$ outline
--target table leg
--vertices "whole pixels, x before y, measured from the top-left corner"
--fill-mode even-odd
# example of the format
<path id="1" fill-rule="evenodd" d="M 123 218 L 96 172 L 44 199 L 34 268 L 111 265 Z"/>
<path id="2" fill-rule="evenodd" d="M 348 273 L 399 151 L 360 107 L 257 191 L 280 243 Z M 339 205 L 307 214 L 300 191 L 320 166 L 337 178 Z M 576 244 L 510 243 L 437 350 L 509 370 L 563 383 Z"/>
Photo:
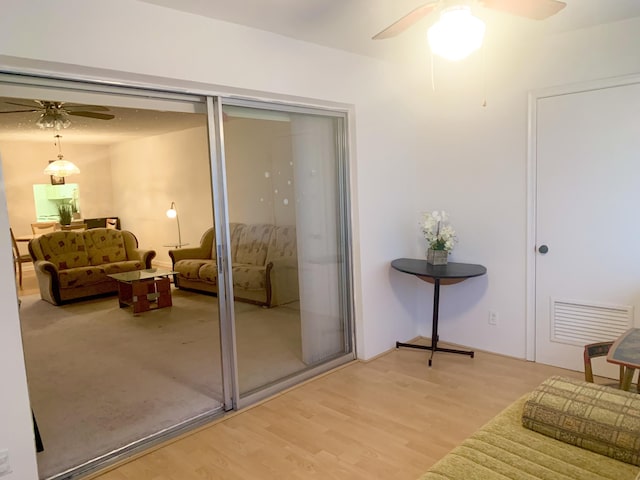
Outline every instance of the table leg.
<path id="1" fill-rule="evenodd" d="M 132 304 L 133 300 L 133 292 L 132 287 L 130 283 L 122 282 L 118 281 L 118 296 L 119 304 L 120 308 L 124 308 Z"/>
<path id="2" fill-rule="evenodd" d="M 433 356 L 438 347 L 437 348 L 438 340 L 438 330 L 439 308 L 440 284 L 440 279 L 435 279 L 434 284 L 434 293 L 433 304 L 432 323 L 431 354 L 428 363 L 429 367 L 433 366 L 432 365 Z"/>
<path id="3" fill-rule="evenodd" d="M 403 347 L 426 350 L 430 350 L 431 354 L 427 364 L 431 367 L 432 365 L 434 353 L 437 351 L 450 353 L 467 355 L 474 359 L 474 351 L 453 349 L 438 347 L 439 336 L 438 333 L 439 307 L 440 285 L 440 278 L 435 278 L 433 284 L 434 282 L 433 316 L 432 314 L 432 332 L 431 345 L 429 346 L 396 342 L 396 348 Z"/>
<path id="4" fill-rule="evenodd" d="M 141 313 L 150 310 L 149 293 L 153 291 L 154 287 L 154 283 L 153 280 L 139 280 L 141 281 L 136 281 L 132 284 L 133 292 L 133 313 Z"/>
<path id="5" fill-rule="evenodd" d="M 629 391 L 635 371 L 635 369 L 627 366 L 625 366 L 624 369 L 624 373 L 622 386 L 622 390 Z"/>
<path id="6" fill-rule="evenodd" d="M 156 290 L 158 295 L 157 300 L 157 304 L 158 308 L 168 307 L 172 306 L 171 287 L 170 281 L 169 277 L 166 277 L 156 280 Z"/>

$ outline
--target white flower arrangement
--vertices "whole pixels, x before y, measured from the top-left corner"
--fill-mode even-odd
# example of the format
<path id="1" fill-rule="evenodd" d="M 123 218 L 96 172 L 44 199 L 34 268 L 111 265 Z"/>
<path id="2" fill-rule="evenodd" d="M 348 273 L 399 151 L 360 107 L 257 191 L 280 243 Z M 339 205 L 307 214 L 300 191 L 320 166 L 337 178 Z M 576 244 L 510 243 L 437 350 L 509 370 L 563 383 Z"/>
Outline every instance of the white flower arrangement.
<path id="1" fill-rule="evenodd" d="M 444 211 L 435 211 L 423 213 L 423 218 L 421 226 L 424 237 L 427 241 L 430 249 L 435 250 L 443 250 L 448 252 L 452 251 L 454 244 L 457 240 L 455 231 L 448 222 L 448 214 Z"/>

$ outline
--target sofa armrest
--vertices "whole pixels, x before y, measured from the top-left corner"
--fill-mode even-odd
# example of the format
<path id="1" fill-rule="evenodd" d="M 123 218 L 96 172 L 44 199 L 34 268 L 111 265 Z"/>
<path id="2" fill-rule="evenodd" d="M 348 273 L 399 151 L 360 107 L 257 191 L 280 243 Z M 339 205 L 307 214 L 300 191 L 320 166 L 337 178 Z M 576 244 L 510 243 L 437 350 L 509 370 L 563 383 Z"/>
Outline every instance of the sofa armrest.
<path id="1" fill-rule="evenodd" d="M 299 300 L 298 262 L 296 257 L 280 257 L 271 261 L 273 266 L 270 275 L 271 279 L 272 293 L 271 305 L 275 306 L 284 304 Z"/>
<path id="2" fill-rule="evenodd" d="M 204 259 L 208 260 L 211 259 L 211 248 L 207 248 L 202 246 L 197 247 L 185 248 L 171 250 L 170 249 L 168 253 L 172 260 L 173 266 L 177 262 L 181 260 L 190 259 Z"/>
<path id="3" fill-rule="evenodd" d="M 60 295 L 60 286 L 57 266 L 51 262 L 43 260 L 38 260 L 34 262 L 34 268 L 42 299 L 55 305 L 59 305 L 62 303 Z"/>
<path id="4" fill-rule="evenodd" d="M 148 269 L 152 268 L 152 260 L 155 258 L 156 254 L 155 250 L 148 250 L 134 249 L 134 255 L 137 255 L 138 259 L 146 266 L 144 268 Z"/>

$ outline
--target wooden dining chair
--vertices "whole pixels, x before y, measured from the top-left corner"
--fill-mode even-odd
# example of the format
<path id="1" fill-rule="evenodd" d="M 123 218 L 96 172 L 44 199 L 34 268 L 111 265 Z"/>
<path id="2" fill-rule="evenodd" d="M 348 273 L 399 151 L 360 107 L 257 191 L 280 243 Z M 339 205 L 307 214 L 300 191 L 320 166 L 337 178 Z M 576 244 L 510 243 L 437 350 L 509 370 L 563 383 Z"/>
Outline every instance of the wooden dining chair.
<path id="1" fill-rule="evenodd" d="M 36 235 L 47 233 L 60 230 L 60 224 L 57 222 L 36 222 L 31 224 L 33 234 Z"/>
<path id="2" fill-rule="evenodd" d="M 591 360 L 598 357 L 606 356 L 614 342 L 612 341 L 607 341 L 584 345 L 584 359 L 585 381 L 595 384 Z M 620 364 L 619 378 L 617 382 L 604 383 L 604 385 L 616 388 L 621 388 L 624 375 L 624 367 Z M 640 392 L 640 378 L 637 387 L 637 391 Z"/>
<path id="3" fill-rule="evenodd" d="M 33 260 L 29 254 L 21 254 L 16 240 L 11 227 L 10 226 L 10 231 L 12 243 L 13 256 L 14 262 L 14 274 L 18 274 L 19 286 L 22 287 L 22 279 L 23 275 L 22 264 L 25 263 L 29 263 Z"/>
<path id="4" fill-rule="evenodd" d="M 86 230 L 87 228 L 87 224 L 85 223 L 76 223 L 78 224 L 61 225 L 61 230 L 65 231 L 72 230 Z"/>

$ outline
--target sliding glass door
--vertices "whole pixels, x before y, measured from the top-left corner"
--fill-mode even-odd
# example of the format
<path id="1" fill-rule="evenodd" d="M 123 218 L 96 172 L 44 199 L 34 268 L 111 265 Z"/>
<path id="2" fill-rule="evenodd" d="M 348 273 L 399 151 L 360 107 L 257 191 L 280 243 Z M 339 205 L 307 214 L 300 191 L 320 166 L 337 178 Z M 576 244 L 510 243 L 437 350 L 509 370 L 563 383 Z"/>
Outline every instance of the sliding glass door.
<path id="1" fill-rule="evenodd" d="M 118 218 L 116 227 L 132 233 L 140 250 L 154 250 L 153 268 L 171 272 L 170 250 L 196 246 L 213 221 L 206 105 L 202 97 L 112 88 L 35 79 L 6 77 L 0 78 L 3 94 L 0 103 L 0 113 L 0 147 L 10 223 L 15 236 L 24 240 L 19 245 L 26 254 L 31 227 L 43 205 L 56 215 L 59 205 L 73 201 L 78 223 L 87 227 L 86 234 L 73 232 L 81 240 L 100 231 L 93 227 L 106 227 L 106 218 Z M 18 292 L 21 301 L 20 318 L 31 406 L 45 449 L 36 454 L 41 478 L 67 478 L 96 468 L 223 412 L 222 370 L 217 298 L 171 287 L 172 305 L 135 314 L 132 308 L 120 308 L 117 295 L 95 296 L 101 290 L 79 276 L 66 283 L 82 282 L 85 295 L 57 306 L 46 301 L 32 264 L 25 264 L 24 278 Z M 43 170 L 58 152 L 55 135 L 61 135 L 64 157 L 79 167 L 80 172 L 66 179 L 66 185 L 53 185 Z M 71 124 L 61 130 L 37 128 L 40 107 L 55 102 L 56 114 Z M 108 261 L 95 256 L 80 267 L 93 274 L 101 265 L 109 269 Z M 166 212 L 173 203 L 180 219 L 167 219 Z M 61 278 L 78 272 L 59 265 Z M 108 234 L 115 239 L 109 254 L 115 255 L 118 234 Z M 74 196 L 61 193 L 74 184 Z M 66 107 L 71 114 L 59 113 Z"/>
<path id="2" fill-rule="evenodd" d="M 141 313 L 123 307 L 113 295 L 91 295 L 58 305 L 44 300 L 35 271 L 29 269 L 20 294 L 22 336 L 31 403 L 45 447 L 37 456 L 41 478 L 61 479 L 85 474 L 224 413 L 248 404 L 355 358 L 353 346 L 346 113 L 146 89 L 0 74 L 3 95 L 0 99 L 0 148 L 10 224 L 16 237 L 29 238 L 38 197 L 52 210 L 61 199 L 34 195 L 35 190 L 51 191 L 50 177 L 41 173 L 59 151 L 53 144 L 55 133 L 63 136 L 64 157 L 79 166 L 73 202 L 78 219 L 90 229 L 114 217 L 118 228 L 132 232 L 140 250 L 155 250 L 152 266 L 172 278 L 171 302 Z M 83 115 L 63 114 L 72 124 L 60 133 L 34 127 L 37 119 L 53 101 L 57 109 L 72 106 Z M 175 215 L 168 219 L 165 213 L 170 207 Z"/>
<path id="3" fill-rule="evenodd" d="M 349 258 L 347 227 L 347 173 L 345 142 L 345 119 L 343 114 L 308 109 L 278 108 L 268 104 L 237 103 L 223 106 L 224 160 L 227 196 L 229 284 L 233 294 L 233 324 L 238 402 L 244 404 L 300 378 L 352 358 Z"/>

